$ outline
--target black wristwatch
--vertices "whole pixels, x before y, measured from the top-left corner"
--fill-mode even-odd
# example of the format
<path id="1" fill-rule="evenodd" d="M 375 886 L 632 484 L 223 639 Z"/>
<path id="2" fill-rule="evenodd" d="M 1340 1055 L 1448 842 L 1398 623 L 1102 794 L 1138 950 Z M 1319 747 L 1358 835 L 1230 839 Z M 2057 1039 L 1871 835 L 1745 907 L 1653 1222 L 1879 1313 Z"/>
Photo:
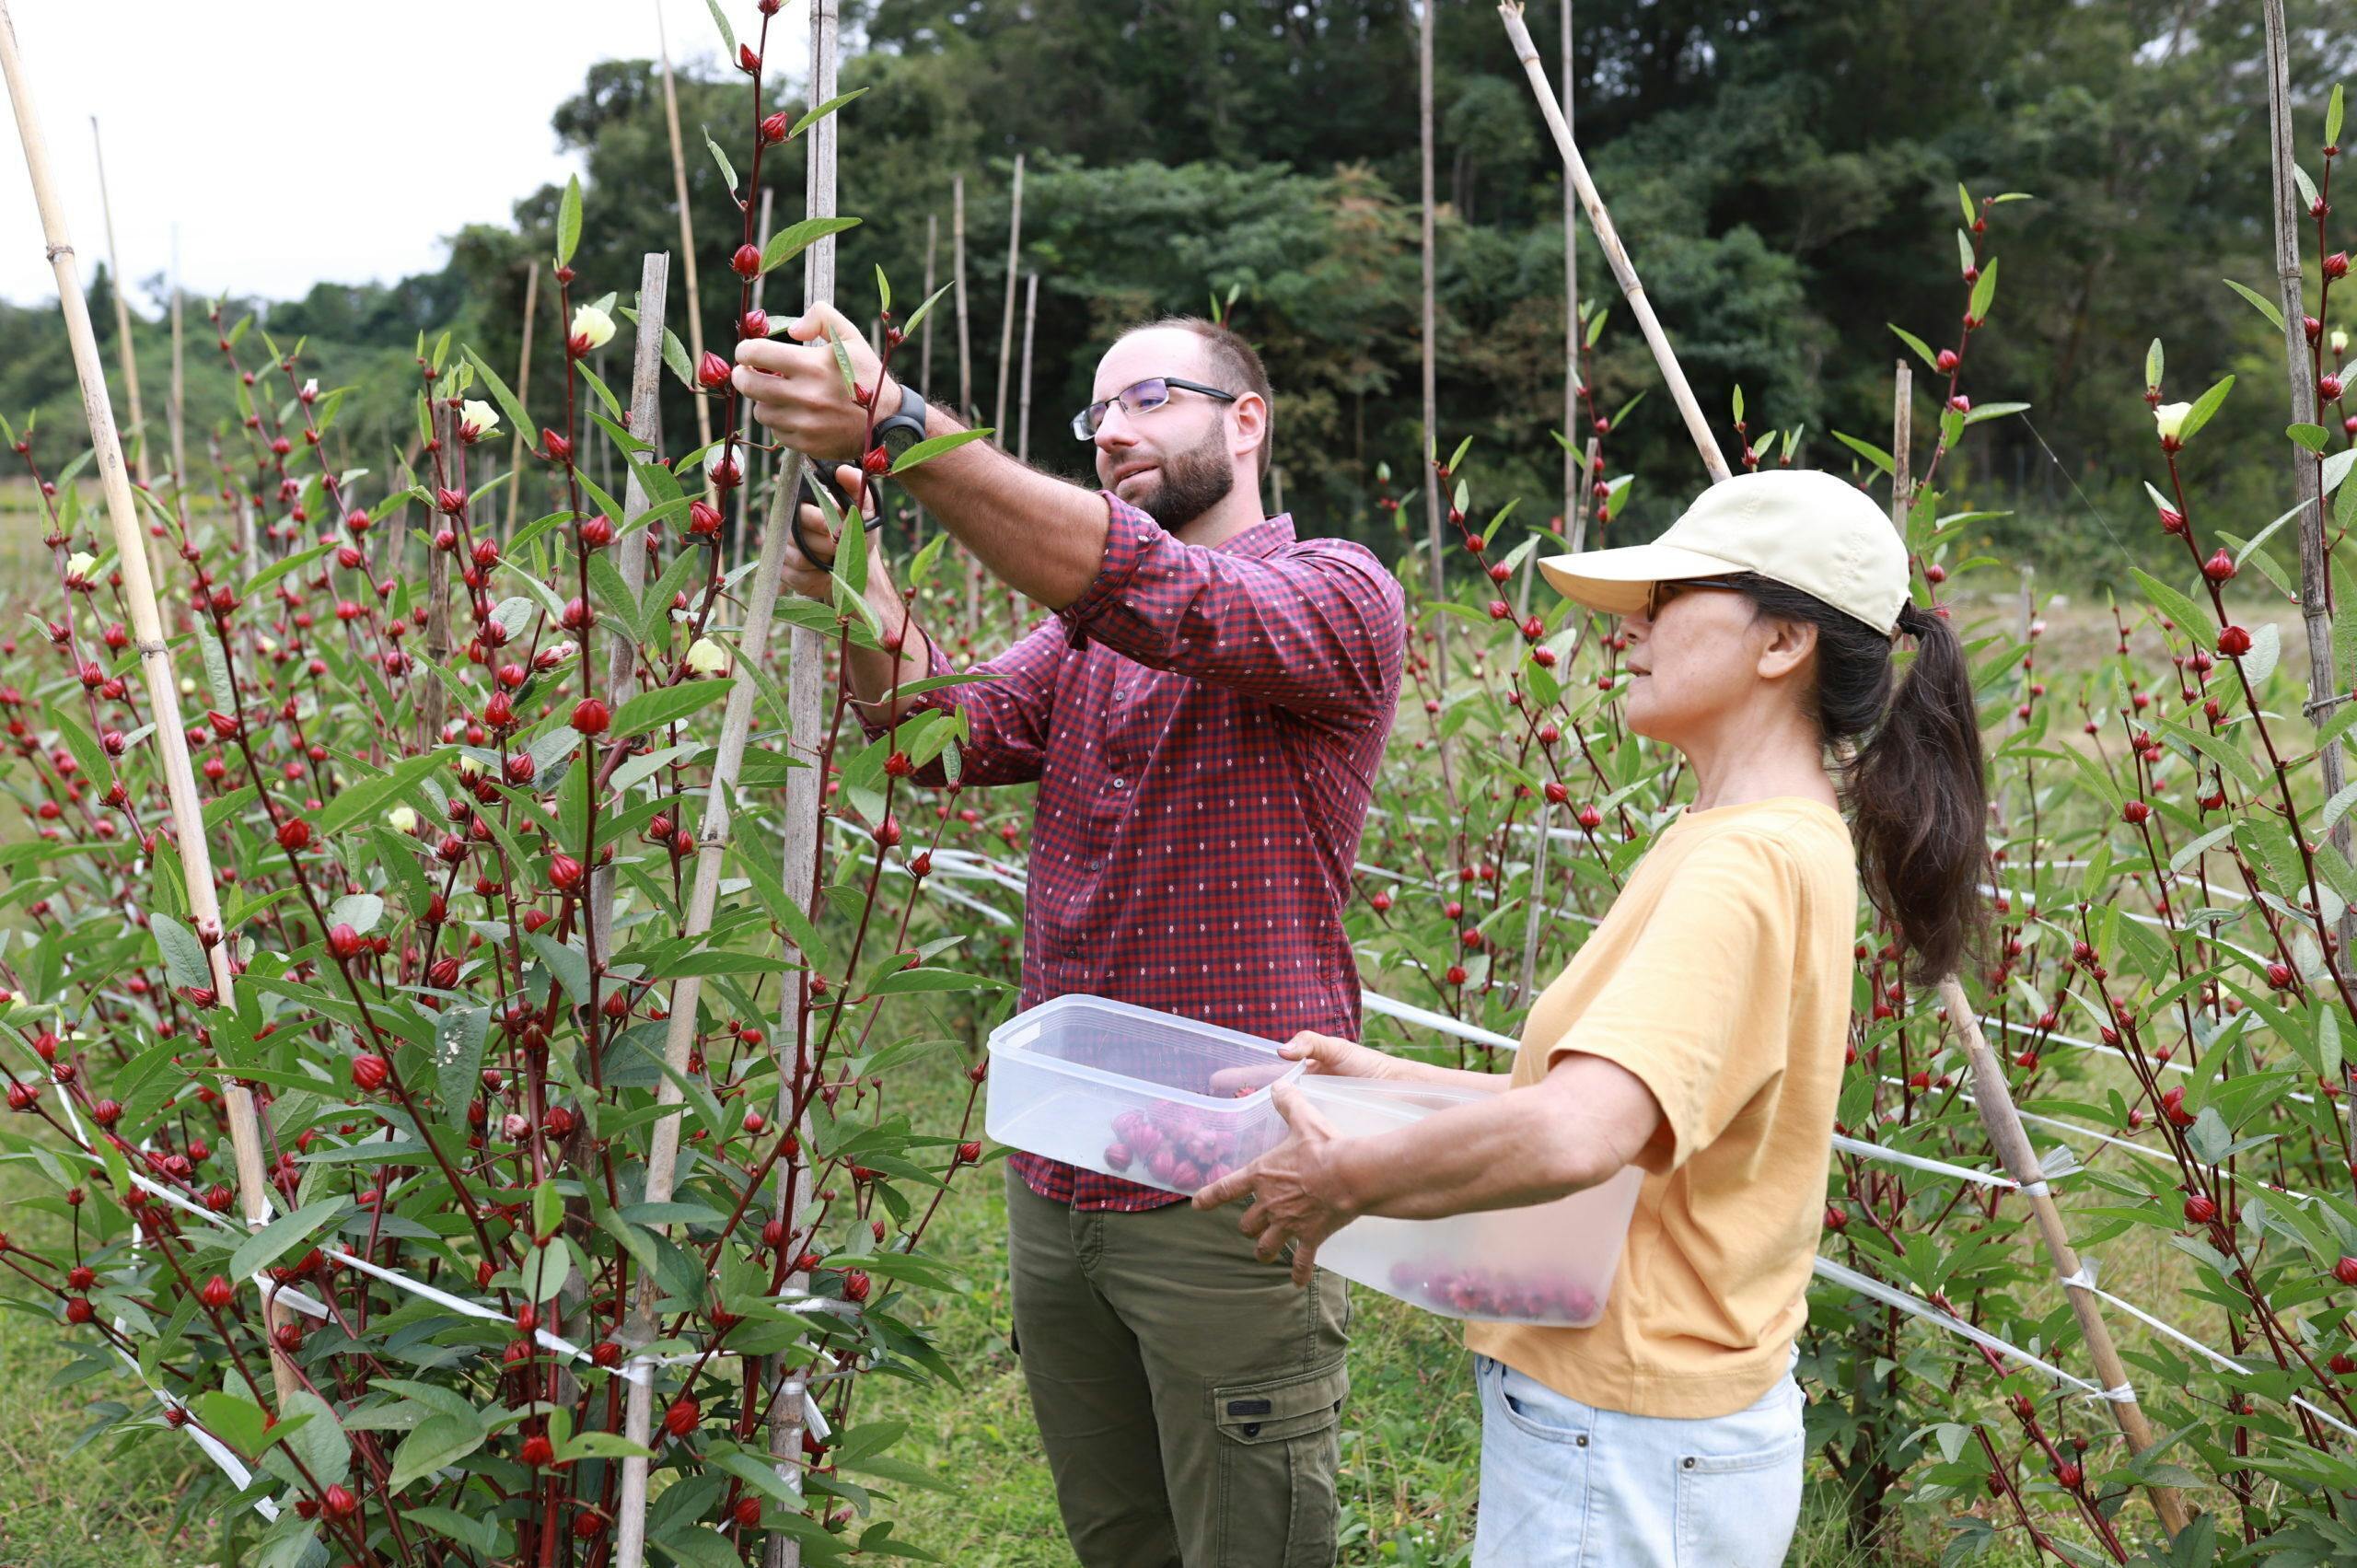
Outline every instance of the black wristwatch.
<path id="1" fill-rule="evenodd" d="M 898 410 L 877 423 L 873 433 L 877 442 L 897 459 L 910 447 L 925 438 L 928 421 L 928 404 L 923 394 L 913 387 L 900 383 L 901 397 Z"/>

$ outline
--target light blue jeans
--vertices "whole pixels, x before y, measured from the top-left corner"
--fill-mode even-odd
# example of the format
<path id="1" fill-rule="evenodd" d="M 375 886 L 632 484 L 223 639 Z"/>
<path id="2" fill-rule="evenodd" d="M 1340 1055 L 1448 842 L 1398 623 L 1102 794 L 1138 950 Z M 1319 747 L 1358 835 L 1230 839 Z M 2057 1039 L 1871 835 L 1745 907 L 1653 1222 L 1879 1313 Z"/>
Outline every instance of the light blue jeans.
<path id="1" fill-rule="evenodd" d="M 1789 1374 L 1750 1408 L 1731 1415 L 1702 1420 L 1645 1417 L 1596 1409 L 1549 1388 L 1520 1371 L 1480 1354 L 1473 1357 L 1484 1419 L 1474 1568 L 1774 1568 L 1782 1563 L 1797 1524 L 1802 1494 L 1804 1395 Z"/>

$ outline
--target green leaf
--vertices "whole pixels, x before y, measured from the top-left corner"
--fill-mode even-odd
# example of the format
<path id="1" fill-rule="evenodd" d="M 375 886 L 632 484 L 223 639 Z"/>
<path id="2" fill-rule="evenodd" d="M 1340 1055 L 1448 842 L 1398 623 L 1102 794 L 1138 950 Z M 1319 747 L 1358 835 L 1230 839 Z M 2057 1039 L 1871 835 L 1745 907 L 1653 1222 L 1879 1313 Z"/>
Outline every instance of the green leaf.
<path id="1" fill-rule="evenodd" d="M 810 244 L 824 237 L 841 233 L 859 224 L 859 217 L 837 217 L 805 218 L 774 234 L 762 251 L 761 269 L 765 273 L 796 256 Z"/>
<path id="2" fill-rule="evenodd" d="M 739 52 L 739 46 L 718 0 L 706 0 L 709 10 L 723 40 L 725 59 L 733 69 Z"/>
<path id="3" fill-rule="evenodd" d="M 2282 331 L 2284 323 L 2281 309 L 2277 305 L 2254 290 L 2233 279 L 2223 279 L 2228 287 L 2240 296 L 2262 314 L 2279 332 Z"/>
<path id="4" fill-rule="evenodd" d="M 462 354 L 480 376 L 506 417 L 511 432 L 528 436 L 534 427 L 523 404 L 498 374 L 471 346 L 462 347 Z"/>
<path id="5" fill-rule="evenodd" d="M 1968 426 L 1990 420 L 2025 412 L 2032 406 L 2027 402 L 1995 402 L 1975 405 L 1963 416 L 1963 424 Z"/>
<path id="6" fill-rule="evenodd" d="M 736 172 L 725 151 L 710 134 L 708 127 L 701 127 L 711 154 L 721 170 L 726 187 L 733 195 L 738 183 Z"/>
<path id="7" fill-rule="evenodd" d="M 2206 424 L 2223 404 L 2234 386 L 2235 377 L 2229 374 L 2205 391 L 2195 402 L 2186 417 L 2178 437 L 2181 442 L 2189 443 L 2200 429 Z"/>
<path id="8" fill-rule="evenodd" d="M 225 1390 L 209 1390 L 197 1394 L 191 1402 L 201 1423 L 243 1457 L 254 1458 L 264 1446 L 264 1412 L 252 1400 Z"/>
<path id="9" fill-rule="evenodd" d="M 476 1091 L 488 1030 L 489 1012 L 486 1006 L 446 1007 L 435 1018 L 433 1051 L 440 1101 L 446 1112 L 455 1118 Z"/>
<path id="10" fill-rule="evenodd" d="M 1895 466 L 1891 454 L 1879 447 L 1839 431 L 1832 431 L 1833 436 L 1868 461 L 1885 475 L 1894 475 Z"/>
<path id="11" fill-rule="evenodd" d="M 665 726 L 726 697 L 734 687 L 734 677 L 714 677 L 661 687 L 632 696 L 612 716 L 608 741 L 617 740 L 640 732 Z"/>
<path id="12" fill-rule="evenodd" d="M 2145 377 L 2148 387 L 2157 388 L 2162 383 L 2165 362 L 2165 357 L 2162 341 L 2156 336 L 2148 347 L 2145 367 Z"/>
<path id="13" fill-rule="evenodd" d="M 168 915 L 150 912 L 150 925 L 166 966 L 168 982 L 175 988 L 188 986 L 211 988 L 215 981 L 202 944 L 192 929 Z"/>
<path id="14" fill-rule="evenodd" d="M 2297 445 L 2314 454 L 2323 455 L 2329 442 L 2329 436 L 2322 425 L 2312 424 L 2295 424 L 2286 427 L 2285 435 Z"/>
<path id="15" fill-rule="evenodd" d="M 569 265 L 578 243 L 582 223 L 582 198 L 578 174 L 569 178 L 566 189 L 562 198 L 558 215 L 556 261 L 559 266 Z M 519 423 L 517 429 L 528 428 Z"/>
<path id="16" fill-rule="evenodd" d="M 482 1446 L 485 1436 L 479 1420 L 441 1411 L 427 1418 L 412 1430 L 395 1453 L 388 1487 L 394 1492 L 465 1457 Z"/>
<path id="17" fill-rule="evenodd" d="M 897 970 L 876 979 L 867 987 L 868 995 L 877 995 L 962 990 L 1004 989 L 1004 982 L 993 979 L 946 970 L 920 967 Z"/>
<path id="18" fill-rule="evenodd" d="M 340 1195 L 315 1202 L 284 1215 L 241 1242 L 232 1258 L 228 1272 L 232 1280 L 245 1280 L 296 1246 L 346 1204 L 349 1199 Z"/>
<path id="19" fill-rule="evenodd" d="M 2343 120 L 2344 96 L 2342 84 L 2336 83 L 2332 88 L 2326 111 L 2324 143 L 2328 145 L 2338 144 Z"/>
<path id="20" fill-rule="evenodd" d="M 837 111 L 867 90 L 864 87 L 826 101 L 809 110 L 794 123 L 788 133 L 789 140 L 797 135 L 813 124 Z"/>
<path id="21" fill-rule="evenodd" d="M 2213 625 L 2213 618 L 2183 592 L 2154 577 L 2138 568 L 2131 567 L 2131 574 L 2147 597 L 2165 618 L 2190 635 L 2206 641 L 2205 633 Z"/>
<path id="22" fill-rule="evenodd" d="M 926 438 L 909 447 L 893 464 L 889 472 L 897 476 L 935 457 L 973 441 L 990 438 L 995 432 L 989 429 L 970 429 Z"/>
<path id="23" fill-rule="evenodd" d="M 1985 323 L 1995 295 L 1999 263 L 1997 258 L 1990 258 L 1982 267 L 1970 295 L 1969 313 Z"/>
<path id="24" fill-rule="evenodd" d="M 287 1438 L 287 1445 L 321 1485 L 340 1484 L 350 1474 L 350 1444 L 331 1407 L 317 1394 L 307 1388 L 297 1388 L 285 1400 L 284 1415 L 305 1417 Z"/>
<path id="25" fill-rule="evenodd" d="M 1891 331 L 1922 359 L 1927 367 L 1937 369 L 1936 354 L 1920 337 L 1894 324 L 1888 324 Z M 1741 417 L 1739 411 L 1736 418 Z"/>

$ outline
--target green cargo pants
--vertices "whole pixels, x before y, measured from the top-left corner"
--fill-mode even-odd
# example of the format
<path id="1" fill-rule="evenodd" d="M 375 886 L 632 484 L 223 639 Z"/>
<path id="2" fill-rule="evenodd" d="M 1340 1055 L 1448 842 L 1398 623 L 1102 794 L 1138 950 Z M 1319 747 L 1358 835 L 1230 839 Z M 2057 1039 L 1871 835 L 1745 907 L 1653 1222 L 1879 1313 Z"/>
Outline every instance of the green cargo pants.
<path id="1" fill-rule="evenodd" d="M 1035 1194 L 1009 1168 L 1007 1188 L 1015 1335 L 1069 1539 L 1084 1568 L 1329 1568 L 1336 1554 L 1338 1427 L 1346 1389 L 1347 1286 L 1322 1271 L 1306 1289 L 1293 1286 L 1285 1265 L 1258 1262 L 1231 1207 L 1202 1214 L 1183 1203 L 1141 1214 L 1076 1210 Z"/>

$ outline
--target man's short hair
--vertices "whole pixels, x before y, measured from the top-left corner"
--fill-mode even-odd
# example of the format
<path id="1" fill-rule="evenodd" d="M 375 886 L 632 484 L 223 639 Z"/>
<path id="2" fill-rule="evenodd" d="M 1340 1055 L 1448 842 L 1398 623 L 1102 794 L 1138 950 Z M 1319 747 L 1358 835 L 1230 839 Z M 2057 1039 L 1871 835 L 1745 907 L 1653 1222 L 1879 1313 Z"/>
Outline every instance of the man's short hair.
<path id="1" fill-rule="evenodd" d="M 1131 331 L 1158 329 L 1182 329 L 1204 341 L 1218 378 L 1227 382 L 1223 390 L 1258 394 L 1268 412 L 1263 423 L 1263 437 L 1258 452 L 1258 476 L 1265 481 L 1271 462 L 1273 445 L 1273 394 L 1266 370 L 1257 351 L 1240 335 L 1218 322 L 1194 316 L 1170 316 L 1142 324 Z"/>

